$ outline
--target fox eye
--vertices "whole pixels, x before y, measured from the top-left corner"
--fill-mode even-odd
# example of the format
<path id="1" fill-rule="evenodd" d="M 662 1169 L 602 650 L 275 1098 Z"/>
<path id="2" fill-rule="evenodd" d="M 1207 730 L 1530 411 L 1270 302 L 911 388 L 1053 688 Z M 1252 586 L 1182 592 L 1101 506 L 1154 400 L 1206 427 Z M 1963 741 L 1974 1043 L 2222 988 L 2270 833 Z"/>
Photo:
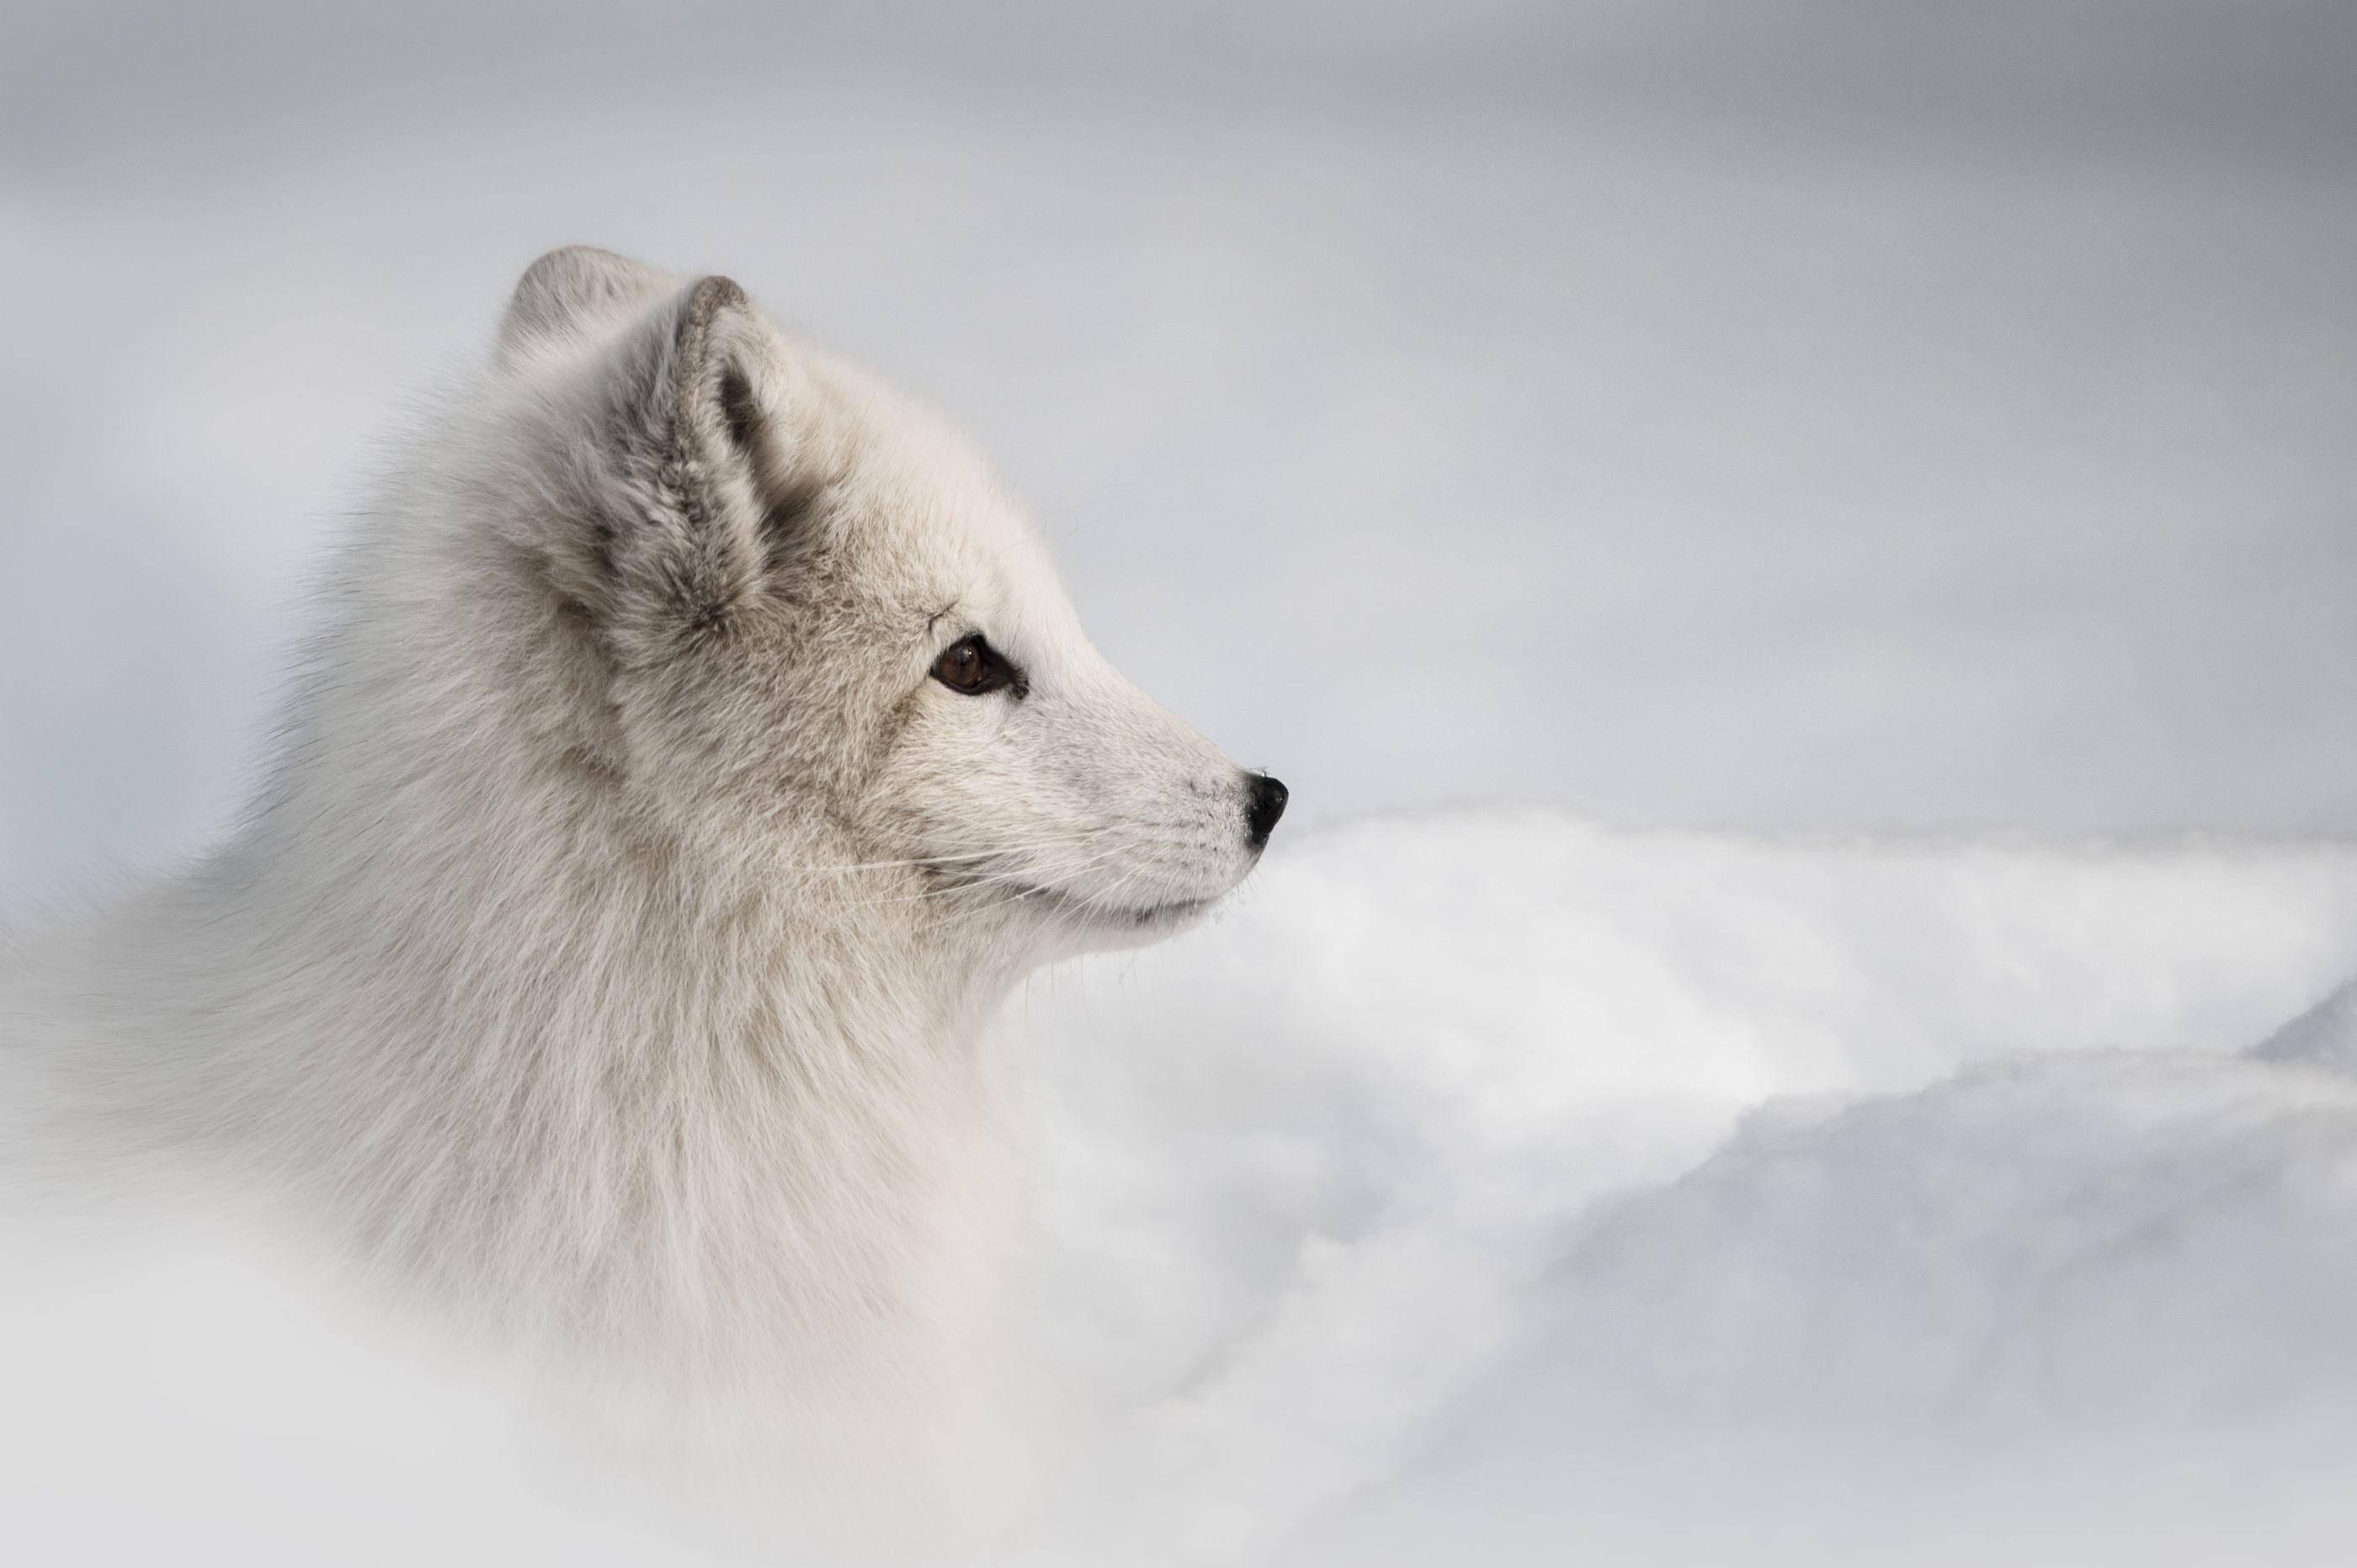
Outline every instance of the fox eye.
<path id="1" fill-rule="evenodd" d="M 950 646 L 938 656 L 931 671 L 934 678 L 949 688 L 963 694 L 975 695 L 1010 687 L 1018 698 L 1025 694 L 1028 684 L 1023 675 L 977 633 Z"/>

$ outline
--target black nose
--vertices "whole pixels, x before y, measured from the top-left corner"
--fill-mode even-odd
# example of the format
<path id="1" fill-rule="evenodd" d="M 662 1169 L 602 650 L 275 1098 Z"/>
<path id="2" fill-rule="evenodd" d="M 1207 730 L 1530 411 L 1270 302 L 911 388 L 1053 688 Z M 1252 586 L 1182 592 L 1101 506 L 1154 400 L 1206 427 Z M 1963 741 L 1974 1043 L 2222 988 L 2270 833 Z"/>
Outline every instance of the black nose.
<path id="1" fill-rule="evenodd" d="M 1286 787 L 1274 777 L 1256 775 L 1250 779 L 1246 821 L 1250 844 L 1255 847 L 1264 845 L 1285 811 L 1288 798 Z"/>

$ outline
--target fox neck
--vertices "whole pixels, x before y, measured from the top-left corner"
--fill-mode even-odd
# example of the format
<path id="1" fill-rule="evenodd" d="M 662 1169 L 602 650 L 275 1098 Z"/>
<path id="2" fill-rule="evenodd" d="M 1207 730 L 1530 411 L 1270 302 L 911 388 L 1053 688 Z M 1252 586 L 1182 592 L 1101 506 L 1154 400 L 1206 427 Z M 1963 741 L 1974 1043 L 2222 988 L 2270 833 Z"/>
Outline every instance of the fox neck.
<path id="1" fill-rule="evenodd" d="M 335 1221 L 374 1271 L 468 1301 L 492 1317 L 557 1326 L 605 1353 L 634 1344 L 746 1366 L 798 1341 L 842 1346 L 846 1317 L 883 1332 L 962 1294 L 941 1279 L 985 1267 L 997 1204 L 994 1076 L 978 1037 L 1005 980 L 948 945 L 896 884 L 825 875 L 823 849 L 742 864 L 649 835 L 559 773 L 532 788 L 413 779 L 396 804 L 329 766 L 274 800 L 194 885 L 175 951 L 188 981 L 210 1133 L 285 1172 L 296 1190 L 331 1192 Z"/>

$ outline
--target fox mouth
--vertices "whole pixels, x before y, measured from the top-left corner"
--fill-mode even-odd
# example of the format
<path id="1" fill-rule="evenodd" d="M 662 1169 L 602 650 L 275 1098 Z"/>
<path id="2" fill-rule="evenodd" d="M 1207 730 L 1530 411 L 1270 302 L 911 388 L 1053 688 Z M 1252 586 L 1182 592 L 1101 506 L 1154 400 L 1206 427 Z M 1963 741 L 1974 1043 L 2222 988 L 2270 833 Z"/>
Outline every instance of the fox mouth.
<path id="1" fill-rule="evenodd" d="M 1176 923 L 1208 909 L 1215 900 L 1208 897 L 1178 898 L 1145 906 L 1114 904 L 1037 885 L 1019 885 L 1010 889 L 1010 897 L 1050 907 L 1082 922 L 1138 929 L 1166 922 Z"/>
<path id="2" fill-rule="evenodd" d="M 1167 923 L 1177 924 L 1208 910 L 1218 899 L 1213 897 L 1178 897 L 1143 905 L 1115 903 L 1042 885 L 984 876 L 930 862 L 924 869 L 945 887 L 968 889 L 985 896 L 993 901 L 1049 908 L 1077 922 L 1134 929 Z"/>

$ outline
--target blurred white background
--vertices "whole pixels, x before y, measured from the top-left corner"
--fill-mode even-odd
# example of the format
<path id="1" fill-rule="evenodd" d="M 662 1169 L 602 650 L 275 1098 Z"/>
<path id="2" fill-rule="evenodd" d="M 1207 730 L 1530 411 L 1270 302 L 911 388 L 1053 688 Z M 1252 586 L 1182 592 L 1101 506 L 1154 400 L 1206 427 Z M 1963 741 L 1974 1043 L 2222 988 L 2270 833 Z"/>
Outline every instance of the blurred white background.
<path id="1" fill-rule="evenodd" d="M 79 885 L 109 858 L 175 854 L 223 823 L 252 772 L 304 588 L 409 409 L 477 360 L 515 274 L 544 248 L 581 240 L 742 280 L 781 317 L 910 383 L 976 430 L 1055 538 L 1081 608 L 1111 657 L 1240 757 L 1284 774 L 1306 822 L 1431 800 L 1550 802 L 1611 822 L 2357 830 L 2357 10 L 2328 0 L 2082 0 L 1975 5 L 1626 4 L 1014 5 L 133 5 L 15 0 L 0 27 L 0 456 L 15 492 L 0 523 L 0 908 Z"/>

